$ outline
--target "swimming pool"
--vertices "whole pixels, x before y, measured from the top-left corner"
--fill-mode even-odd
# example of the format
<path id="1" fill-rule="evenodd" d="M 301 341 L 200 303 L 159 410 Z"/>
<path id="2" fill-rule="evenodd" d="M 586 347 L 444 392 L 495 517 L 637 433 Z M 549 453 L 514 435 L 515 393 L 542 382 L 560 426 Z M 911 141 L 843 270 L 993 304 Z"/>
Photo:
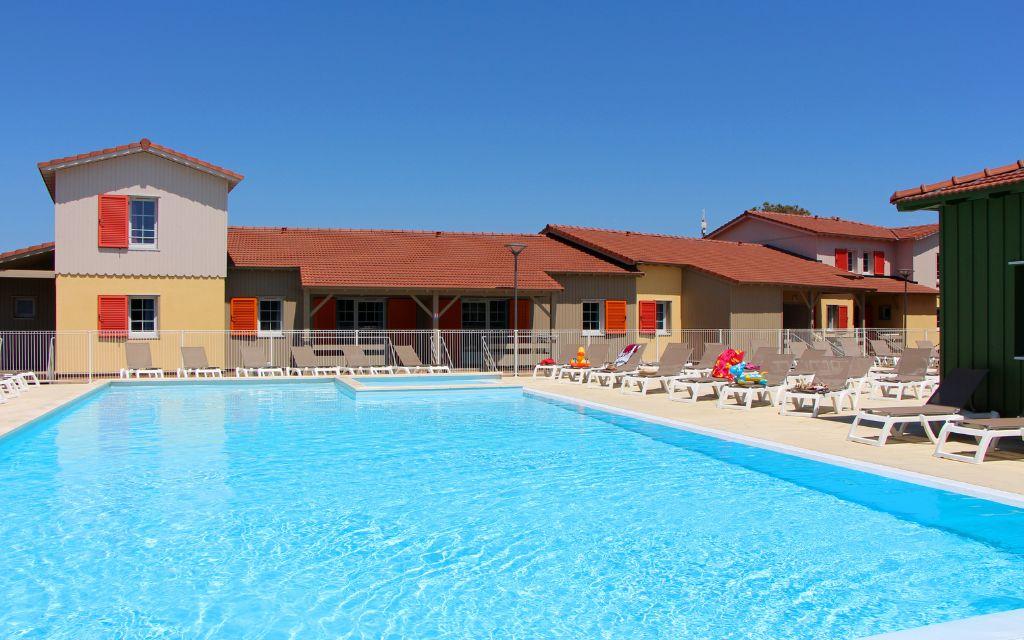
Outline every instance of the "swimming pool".
<path id="1" fill-rule="evenodd" d="M 401 374 L 395 375 L 356 376 L 351 379 L 367 388 L 387 388 L 425 386 L 481 384 L 498 384 L 501 380 L 500 374 Z"/>
<path id="2" fill-rule="evenodd" d="M 351 400 L 331 382 L 284 382 L 115 385 L 0 442 L 0 596 L 0 626 L 6 637 L 89 638 L 126 637 L 323 637 L 850 638 L 1024 606 L 1024 511 L 1012 508 L 506 390 L 408 393 L 364 404 Z"/>

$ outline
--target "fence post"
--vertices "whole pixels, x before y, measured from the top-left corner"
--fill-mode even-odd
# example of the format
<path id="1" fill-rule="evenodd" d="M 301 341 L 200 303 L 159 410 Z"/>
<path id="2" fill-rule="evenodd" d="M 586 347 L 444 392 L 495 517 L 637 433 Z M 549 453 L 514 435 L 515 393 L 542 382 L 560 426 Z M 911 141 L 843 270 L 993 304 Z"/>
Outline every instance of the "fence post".
<path id="1" fill-rule="evenodd" d="M 513 360 L 514 368 L 514 377 L 518 377 L 519 373 L 519 330 L 517 329 L 513 331 L 513 340 L 514 356 Z"/>
<path id="2" fill-rule="evenodd" d="M 88 379 L 89 383 L 93 383 L 93 333 L 91 330 L 86 332 L 86 337 L 88 345 Z"/>
<path id="3" fill-rule="evenodd" d="M 724 330 L 722 329 L 718 329 L 718 340 L 719 344 L 723 344 L 723 346 L 727 346 L 729 345 L 724 345 Z"/>

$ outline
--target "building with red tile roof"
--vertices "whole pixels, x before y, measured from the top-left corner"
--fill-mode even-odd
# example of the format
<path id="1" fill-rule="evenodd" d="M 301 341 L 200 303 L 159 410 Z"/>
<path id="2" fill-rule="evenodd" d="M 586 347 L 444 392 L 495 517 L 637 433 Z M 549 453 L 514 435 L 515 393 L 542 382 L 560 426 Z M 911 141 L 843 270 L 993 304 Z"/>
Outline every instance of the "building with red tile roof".
<path id="1" fill-rule="evenodd" d="M 929 202 L 933 205 L 964 195 L 995 190 L 1003 190 L 1024 184 L 1024 160 L 1019 160 L 1013 163 L 993 168 L 986 168 L 970 174 L 955 176 L 945 180 L 896 191 L 890 198 L 890 202 L 897 205 L 900 210 L 914 210 L 928 207 Z"/>

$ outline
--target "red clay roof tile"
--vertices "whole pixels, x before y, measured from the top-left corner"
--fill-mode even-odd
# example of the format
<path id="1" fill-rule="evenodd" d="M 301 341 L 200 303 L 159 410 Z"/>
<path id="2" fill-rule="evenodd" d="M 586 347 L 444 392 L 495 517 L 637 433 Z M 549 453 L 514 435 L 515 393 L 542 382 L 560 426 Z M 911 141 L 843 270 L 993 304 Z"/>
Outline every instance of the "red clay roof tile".
<path id="1" fill-rule="evenodd" d="M 818 288 L 830 290 L 872 290 L 884 278 L 864 278 L 816 261 L 802 258 L 762 245 L 637 232 L 556 225 L 548 225 L 543 232 L 601 253 L 628 265 L 647 263 L 686 266 L 739 284 L 761 284 Z M 938 293 L 925 287 L 912 292 L 923 293 Z"/>
<path id="2" fill-rule="evenodd" d="M 913 227 L 900 227 L 892 228 L 839 218 L 792 214 L 758 210 L 748 210 L 708 234 L 708 238 L 714 238 L 727 228 L 747 218 L 755 218 L 770 221 L 817 234 L 843 237 L 866 238 L 889 241 L 907 239 L 918 239 L 938 232 L 938 224 L 920 225 Z"/>
<path id="3" fill-rule="evenodd" d="M 994 168 L 987 168 L 974 173 L 954 177 L 938 182 L 894 192 L 890 198 L 891 203 L 914 201 L 947 195 L 974 191 L 1024 182 L 1024 160 L 1019 160 L 1014 163 Z"/>
<path id="4" fill-rule="evenodd" d="M 32 254 L 45 252 L 54 248 L 54 242 L 47 242 L 0 253 L 0 261 L 5 261 L 18 258 Z"/>
<path id="5" fill-rule="evenodd" d="M 302 286 L 369 289 L 460 290 L 511 290 L 513 258 L 505 244 L 521 241 L 527 245 L 519 260 L 519 283 L 522 290 L 555 291 L 563 288 L 551 275 L 564 273 L 629 276 L 635 273 L 540 234 L 505 234 L 363 229 L 312 229 L 265 227 L 228 227 L 228 254 L 237 267 L 299 268 Z"/>
<path id="6" fill-rule="evenodd" d="M 55 198 L 54 187 L 54 172 L 60 168 L 70 164 L 76 164 L 101 160 L 109 157 L 141 152 L 148 152 L 157 154 L 172 160 L 198 166 L 202 169 L 226 179 L 229 183 L 229 191 L 244 179 L 243 175 L 222 167 L 152 142 L 148 138 L 144 138 L 139 141 L 119 146 L 55 159 L 38 163 L 37 166 L 50 194 L 51 198 Z"/>

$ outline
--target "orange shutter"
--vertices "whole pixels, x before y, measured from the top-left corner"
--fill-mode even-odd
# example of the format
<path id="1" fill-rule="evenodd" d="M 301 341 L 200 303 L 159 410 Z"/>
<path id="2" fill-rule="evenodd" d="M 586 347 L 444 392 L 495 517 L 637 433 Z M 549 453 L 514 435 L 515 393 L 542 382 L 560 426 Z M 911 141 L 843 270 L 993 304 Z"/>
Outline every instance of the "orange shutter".
<path id="1" fill-rule="evenodd" d="M 874 260 L 874 275 L 885 275 L 885 256 L 884 252 L 874 252 L 873 256 Z"/>
<path id="2" fill-rule="evenodd" d="M 320 297 L 313 297 L 311 300 L 311 309 L 316 310 L 313 315 L 311 328 L 314 330 L 337 330 L 337 299 L 332 299 L 320 306 L 325 297 Z"/>
<path id="3" fill-rule="evenodd" d="M 605 300 L 605 333 L 625 333 L 627 330 L 627 302 L 623 300 Z"/>
<path id="4" fill-rule="evenodd" d="M 258 329 L 258 298 L 232 298 L 230 302 L 230 329 L 233 333 L 254 332 Z"/>
<path id="5" fill-rule="evenodd" d="M 517 329 L 523 331 L 531 330 L 531 323 L 532 301 L 528 298 L 518 298 L 518 312 L 514 319 L 511 311 L 516 300 L 510 298 L 507 302 L 507 307 L 510 311 L 507 315 L 507 328 L 511 330 L 517 326 Z"/>
<path id="6" fill-rule="evenodd" d="M 102 248 L 127 248 L 129 244 L 129 196 L 102 194 L 98 196 L 98 246 Z"/>
<path id="7" fill-rule="evenodd" d="M 849 252 L 844 249 L 835 249 L 835 264 L 836 268 L 846 271 L 849 271 Z"/>
<path id="8" fill-rule="evenodd" d="M 387 301 L 387 329 L 392 330 L 416 330 L 416 304 L 411 298 L 389 298 Z"/>
<path id="9" fill-rule="evenodd" d="M 657 301 L 638 301 L 639 327 L 640 331 L 646 333 L 652 333 L 656 331 L 657 327 Z"/>
<path id="10" fill-rule="evenodd" d="M 98 327 L 101 336 L 108 337 L 122 336 L 128 333 L 128 297 L 123 295 L 101 295 L 97 297 Z"/>

